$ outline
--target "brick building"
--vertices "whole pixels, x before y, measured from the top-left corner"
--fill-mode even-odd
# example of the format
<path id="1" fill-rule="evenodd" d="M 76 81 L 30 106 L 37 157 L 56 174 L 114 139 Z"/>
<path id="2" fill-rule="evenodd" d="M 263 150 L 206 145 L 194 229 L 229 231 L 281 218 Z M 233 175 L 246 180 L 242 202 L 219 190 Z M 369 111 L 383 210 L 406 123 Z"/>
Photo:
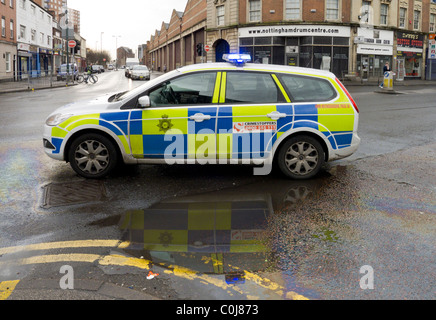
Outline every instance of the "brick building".
<path id="1" fill-rule="evenodd" d="M 254 62 L 269 64 L 270 63 L 330 70 L 340 77 L 350 76 L 364 80 L 381 76 L 385 62 L 389 62 L 398 73 L 398 78 L 424 78 L 426 73 L 426 56 L 429 34 L 435 33 L 436 13 L 436 0 L 430 0 L 245 0 L 189 0 L 183 13 L 174 10 L 168 23 L 163 22 L 161 26 L 151 38 L 148 46 L 151 56 L 151 63 L 160 71 L 165 64 L 169 71 L 179 66 L 206 61 L 221 61 L 223 53 L 233 52 L 250 53 Z M 204 58 L 197 55 L 196 48 L 197 43 L 203 43 L 209 46 L 210 50 Z"/>
<path id="2" fill-rule="evenodd" d="M 0 17 L 1 21 L 0 46 L 0 81 L 9 79 L 14 77 L 15 68 L 17 56 L 16 19 L 16 9 L 15 0 L 2 0 L 0 3 Z"/>

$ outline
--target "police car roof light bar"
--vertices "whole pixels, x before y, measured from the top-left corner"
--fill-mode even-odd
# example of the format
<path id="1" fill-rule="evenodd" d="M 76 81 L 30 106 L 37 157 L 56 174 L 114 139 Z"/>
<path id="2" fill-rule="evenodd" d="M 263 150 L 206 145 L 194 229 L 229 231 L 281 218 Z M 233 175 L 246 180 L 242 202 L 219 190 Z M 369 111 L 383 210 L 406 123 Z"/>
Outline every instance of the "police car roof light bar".
<path id="1" fill-rule="evenodd" d="M 223 54 L 223 60 L 227 61 L 228 62 L 233 63 L 237 65 L 244 64 L 249 61 L 251 61 L 251 56 L 248 54 L 238 54 L 232 53 L 234 54 Z"/>

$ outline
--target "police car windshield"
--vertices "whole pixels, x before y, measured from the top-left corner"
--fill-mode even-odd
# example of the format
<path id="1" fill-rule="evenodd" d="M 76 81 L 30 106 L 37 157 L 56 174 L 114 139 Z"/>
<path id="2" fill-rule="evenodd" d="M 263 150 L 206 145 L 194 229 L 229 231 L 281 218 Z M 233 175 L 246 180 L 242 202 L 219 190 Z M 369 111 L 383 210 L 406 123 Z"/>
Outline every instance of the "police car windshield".
<path id="1" fill-rule="evenodd" d="M 109 98 L 109 102 L 114 102 L 132 98 L 139 95 L 148 89 L 164 81 L 168 78 L 170 78 L 176 75 L 176 74 L 180 74 L 178 70 L 174 70 L 172 71 L 167 73 L 152 80 L 151 80 L 144 84 L 136 88 L 129 91 L 123 92 Z"/>

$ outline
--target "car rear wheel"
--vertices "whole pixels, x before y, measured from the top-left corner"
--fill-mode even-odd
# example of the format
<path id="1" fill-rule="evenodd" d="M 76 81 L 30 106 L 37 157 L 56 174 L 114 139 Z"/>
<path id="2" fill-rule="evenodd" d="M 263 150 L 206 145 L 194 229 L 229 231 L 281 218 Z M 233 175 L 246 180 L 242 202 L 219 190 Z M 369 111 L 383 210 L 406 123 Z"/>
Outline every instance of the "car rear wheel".
<path id="1" fill-rule="evenodd" d="M 324 163 L 325 155 L 324 151 L 320 143 L 315 139 L 308 136 L 302 135 L 300 136 L 296 136 L 291 138 L 284 143 L 279 151 L 278 158 L 278 166 L 285 175 L 293 179 L 299 179 L 299 180 L 312 178 L 317 175 Z"/>
<path id="2" fill-rule="evenodd" d="M 117 153 L 114 144 L 108 139 L 102 135 L 90 133 L 81 136 L 74 140 L 69 151 L 68 157 L 70 164 L 74 171 L 83 177 L 88 178 L 102 178 L 111 172 L 115 167 L 117 163 Z"/>

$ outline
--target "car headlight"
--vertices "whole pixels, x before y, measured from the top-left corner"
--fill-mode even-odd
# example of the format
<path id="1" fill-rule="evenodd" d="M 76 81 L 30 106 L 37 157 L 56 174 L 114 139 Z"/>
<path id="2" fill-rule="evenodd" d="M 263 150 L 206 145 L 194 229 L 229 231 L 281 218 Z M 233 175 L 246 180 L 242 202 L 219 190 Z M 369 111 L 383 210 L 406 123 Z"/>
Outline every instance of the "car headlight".
<path id="1" fill-rule="evenodd" d="M 55 114 L 51 116 L 46 120 L 46 125 L 51 126 L 56 126 L 65 121 L 73 115 L 71 114 Z"/>

